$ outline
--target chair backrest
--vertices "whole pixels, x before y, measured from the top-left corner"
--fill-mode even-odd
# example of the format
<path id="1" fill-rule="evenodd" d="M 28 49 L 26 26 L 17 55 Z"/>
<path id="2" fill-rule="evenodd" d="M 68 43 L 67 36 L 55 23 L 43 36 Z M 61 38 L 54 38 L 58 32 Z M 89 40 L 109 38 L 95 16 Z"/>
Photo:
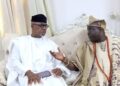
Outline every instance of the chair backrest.
<path id="1" fill-rule="evenodd" d="M 1 50 L 1 56 L 3 57 L 0 57 L 0 59 L 4 59 L 6 55 L 8 47 L 11 41 L 12 40 L 20 35 L 13 33 L 7 33 L 9 34 L 5 34 L 5 35 L 1 40 L 1 47 L 2 45 Z"/>

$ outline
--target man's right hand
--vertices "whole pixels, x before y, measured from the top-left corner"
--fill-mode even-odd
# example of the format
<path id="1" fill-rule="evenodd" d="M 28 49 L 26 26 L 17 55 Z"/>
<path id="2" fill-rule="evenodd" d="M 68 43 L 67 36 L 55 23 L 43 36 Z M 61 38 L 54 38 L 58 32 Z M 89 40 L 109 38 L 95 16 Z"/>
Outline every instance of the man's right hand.
<path id="1" fill-rule="evenodd" d="M 36 83 L 40 83 L 40 77 L 36 74 L 34 73 L 30 70 L 28 70 L 25 74 L 28 78 L 28 84 Z"/>
<path id="2" fill-rule="evenodd" d="M 64 57 L 63 53 L 59 52 L 54 52 L 50 51 L 50 54 L 58 60 L 63 61 L 64 61 L 65 57 Z"/>

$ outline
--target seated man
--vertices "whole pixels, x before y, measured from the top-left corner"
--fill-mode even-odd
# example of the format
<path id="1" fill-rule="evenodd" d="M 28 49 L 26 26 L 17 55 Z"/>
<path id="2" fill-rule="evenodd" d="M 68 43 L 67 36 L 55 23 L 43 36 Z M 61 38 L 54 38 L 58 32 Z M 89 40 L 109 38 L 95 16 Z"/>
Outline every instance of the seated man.
<path id="1" fill-rule="evenodd" d="M 90 23 L 87 28 L 88 32 L 89 40 L 84 43 L 78 48 L 76 57 L 73 58 L 73 60 L 69 59 L 64 57 L 62 53 L 56 52 L 51 52 L 52 55 L 57 59 L 63 62 L 69 69 L 73 70 L 80 71 L 80 73 L 75 82 L 73 86 L 119 86 L 120 84 L 120 74 L 119 76 L 120 66 L 119 64 L 120 60 L 120 47 L 119 42 L 120 44 L 120 39 L 117 37 L 112 37 L 109 35 L 105 33 L 106 26 L 106 22 L 103 20 L 98 20 L 94 18 L 91 17 L 92 21 L 90 21 Z"/>
<path id="2" fill-rule="evenodd" d="M 48 26 L 47 24 L 47 20 L 46 16 L 42 14 L 32 16 L 31 21 L 32 33 L 31 35 L 19 37 L 12 41 L 9 53 L 8 64 L 7 62 L 6 68 L 7 68 L 9 72 L 7 80 L 7 86 L 29 86 L 27 85 L 34 86 L 67 86 L 63 78 L 62 77 L 63 74 L 68 75 L 70 74 L 69 70 L 58 60 L 54 58 L 53 57 L 50 53 L 50 51 L 54 51 L 54 52 L 58 51 L 58 46 L 52 41 L 44 36 L 46 32 Z"/>

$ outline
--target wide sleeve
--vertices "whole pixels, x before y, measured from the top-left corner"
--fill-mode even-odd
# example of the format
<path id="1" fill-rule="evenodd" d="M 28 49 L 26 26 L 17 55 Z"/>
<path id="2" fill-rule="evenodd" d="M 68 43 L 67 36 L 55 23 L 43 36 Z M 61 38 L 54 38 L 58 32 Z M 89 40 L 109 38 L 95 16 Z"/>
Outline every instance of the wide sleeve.
<path id="1" fill-rule="evenodd" d="M 87 46 L 86 42 L 82 44 L 77 48 L 77 49 L 75 57 L 73 57 L 71 61 L 72 61 L 72 62 L 79 70 L 80 71 L 82 72 L 84 68 L 85 63 L 85 59 L 86 47 Z"/>
<path id="2" fill-rule="evenodd" d="M 20 56 L 21 58 L 20 51 L 20 47 L 18 43 L 16 42 L 18 41 L 13 40 L 15 41 L 12 41 L 9 47 L 9 50 L 8 61 L 6 65 L 7 70 L 8 68 L 9 73 L 12 71 L 14 71 L 18 74 L 24 76 L 27 70 L 29 70 L 29 68 L 24 66 L 21 61 L 21 60 Z"/>
<path id="3" fill-rule="evenodd" d="M 69 77 L 71 73 L 69 69 L 66 67 L 65 66 L 62 62 L 55 59 L 54 62 L 56 66 L 56 68 L 60 68 L 62 71 L 64 76 L 68 77 L 68 75 Z"/>
<path id="4" fill-rule="evenodd" d="M 66 77 L 70 75 L 71 74 L 69 69 L 66 67 L 65 66 L 62 62 L 58 60 L 53 57 L 53 62 L 56 68 L 60 68 L 62 71 L 64 76 L 66 76 Z M 58 47 L 58 45 L 56 43 L 52 42 L 52 48 L 53 46 L 52 51 L 57 52 L 59 52 Z"/>

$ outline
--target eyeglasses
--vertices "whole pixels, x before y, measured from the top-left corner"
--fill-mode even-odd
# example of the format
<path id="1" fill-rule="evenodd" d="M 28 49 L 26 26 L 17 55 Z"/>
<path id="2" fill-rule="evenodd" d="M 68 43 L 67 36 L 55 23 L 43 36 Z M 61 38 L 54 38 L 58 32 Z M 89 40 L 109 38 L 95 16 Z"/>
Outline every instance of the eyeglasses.
<path id="1" fill-rule="evenodd" d="M 44 24 L 34 24 L 32 25 L 36 25 L 43 29 L 47 29 L 49 26 L 50 25 Z"/>

